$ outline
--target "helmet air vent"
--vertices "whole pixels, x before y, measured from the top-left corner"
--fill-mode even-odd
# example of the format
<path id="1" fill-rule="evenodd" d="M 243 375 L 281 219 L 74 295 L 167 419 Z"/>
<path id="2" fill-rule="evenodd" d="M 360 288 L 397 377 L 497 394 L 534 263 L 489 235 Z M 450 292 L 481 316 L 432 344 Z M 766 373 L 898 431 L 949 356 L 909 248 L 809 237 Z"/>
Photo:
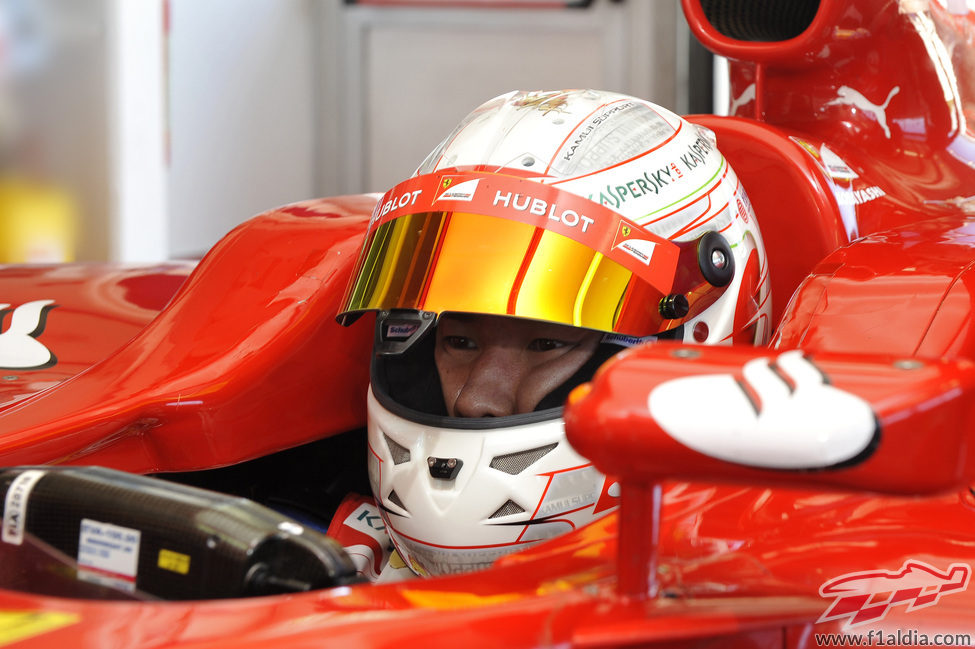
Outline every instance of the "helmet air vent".
<path id="1" fill-rule="evenodd" d="M 387 498 L 390 502 L 404 511 L 408 511 L 401 499 L 395 491 L 391 491 Z"/>
<path id="2" fill-rule="evenodd" d="M 559 443 L 553 443 L 545 446 L 519 452 L 498 456 L 492 459 L 490 467 L 503 472 L 513 475 L 519 474 L 532 464 L 554 449 Z"/>
<path id="3" fill-rule="evenodd" d="M 410 451 L 390 438 L 389 436 L 384 434 L 384 438 L 391 455 L 394 465 L 402 464 L 410 461 Z"/>
<path id="4" fill-rule="evenodd" d="M 509 499 L 495 512 L 488 519 L 494 519 L 516 514 L 524 513 L 525 509 Z"/>

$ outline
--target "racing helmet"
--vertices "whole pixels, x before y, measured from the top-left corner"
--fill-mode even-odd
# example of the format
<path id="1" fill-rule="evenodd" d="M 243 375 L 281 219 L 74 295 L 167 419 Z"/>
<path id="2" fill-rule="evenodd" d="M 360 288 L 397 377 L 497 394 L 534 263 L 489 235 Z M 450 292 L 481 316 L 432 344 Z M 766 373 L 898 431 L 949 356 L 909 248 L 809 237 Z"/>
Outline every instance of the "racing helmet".
<path id="1" fill-rule="evenodd" d="M 369 478 L 397 553 L 419 575 L 435 575 L 483 568 L 502 555 L 571 530 L 606 514 L 618 504 L 618 486 L 573 450 L 565 438 L 560 406 L 570 391 L 620 348 L 667 338 L 702 343 L 765 342 L 769 334 L 769 287 L 763 243 L 747 194 L 715 144 L 713 133 L 649 102 L 622 94 L 590 90 L 512 92 L 488 101 L 470 113 L 422 163 L 413 176 L 390 189 L 376 204 L 338 319 L 345 325 L 369 310 L 377 313 L 368 413 Z M 580 370 L 540 401 L 534 411 L 503 416 L 467 418 L 448 415 L 433 358 L 436 336 L 431 334 L 443 314 L 475 314 L 536 320 L 602 332 L 598 349 Z"/>

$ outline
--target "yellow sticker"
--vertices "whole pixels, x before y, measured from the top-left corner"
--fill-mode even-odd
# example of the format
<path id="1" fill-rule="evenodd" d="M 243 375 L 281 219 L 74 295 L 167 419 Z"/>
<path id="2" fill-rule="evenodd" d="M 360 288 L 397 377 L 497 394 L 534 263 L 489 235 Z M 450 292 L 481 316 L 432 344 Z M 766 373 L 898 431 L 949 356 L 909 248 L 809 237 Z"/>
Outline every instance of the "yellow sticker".
<path id="1" fill-rule="evenodd" d="M 421 590 L 423 589 L 403 589 L 400 594 L 409 602 L 415 606 L 439 610 L 453 610 L 489 606 L 504 604 L 521 599 L 525 596 L 515 593 L 504 593 L 493 595 L 482 595 L 466 592 Z"/>
<path id="2" fill-rule="evenodd" d="M 30 638 L 67 626 L 77 623 L 80 619 L 80 615 L 73 613 L 46 611 L 0 611 L 0 646 L 10 644 Z"/>
<path id="3" fill-rule="evenodd" d="M 188 574 L 190 567 L 190 556 L 188 555 L 165 549 L 160 549 L 158 557 L 157 564 L 159 568 L 184 575 Z"/>

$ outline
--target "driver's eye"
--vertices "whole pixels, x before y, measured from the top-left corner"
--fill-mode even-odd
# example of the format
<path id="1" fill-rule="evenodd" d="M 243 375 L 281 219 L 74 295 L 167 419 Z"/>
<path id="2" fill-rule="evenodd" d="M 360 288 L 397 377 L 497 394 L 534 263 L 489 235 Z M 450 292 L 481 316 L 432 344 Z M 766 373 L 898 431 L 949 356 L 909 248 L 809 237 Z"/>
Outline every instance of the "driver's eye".
<path id="1" fill-rule="evenodd" d="M 565 347 L 567 343 L 556 339 L 544 338 L 536 338 L 528 346 L 529 351 L 545 352 Z"/>
<path id="2" fill-rule="evenodd" d="M 448 335 L 443 337 L 443 341 L 446 347 L 459 350 L 470 350 L 477 349 L 476 343 L 468 337 L 455 335 Z"/>

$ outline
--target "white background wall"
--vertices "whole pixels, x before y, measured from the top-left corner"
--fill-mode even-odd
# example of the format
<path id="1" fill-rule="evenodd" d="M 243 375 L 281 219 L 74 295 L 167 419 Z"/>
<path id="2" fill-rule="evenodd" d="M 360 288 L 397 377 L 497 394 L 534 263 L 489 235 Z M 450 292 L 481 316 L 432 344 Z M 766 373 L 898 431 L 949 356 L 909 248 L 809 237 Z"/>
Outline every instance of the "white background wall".
<path id="1" fill-rule="evenodd" d="M 216 240 L 244 218 L 279 205 L 316 196 L 316 120 L 327 117 L 316 110 L 316 68 L 314 42 L 317 18 L 312 0 L 172 0 L 169 48 L 170 128 L 171 155 L 169 193 L 168 254 L 183 255 L 205 252 Z"/>
<path id="2" fill-rule="evenodd" d="M 107 6 L 106 66 L 108 81 L 106 96 L 108 122 L 106 183 L 109 199 L 105 222 L 108 257 L 122 261 L 158 260 L 166 258 L 170 250 L 169 231 L 169 185 L 167 157 L 167 86 L 164 82 L 167 59 L 165 24 L 165 4 L 114 0 Z M 95 223 L 94 213 L 89 213 L 86 223 Z M 88 246 L 99 243 L 87 237 Z"/>

